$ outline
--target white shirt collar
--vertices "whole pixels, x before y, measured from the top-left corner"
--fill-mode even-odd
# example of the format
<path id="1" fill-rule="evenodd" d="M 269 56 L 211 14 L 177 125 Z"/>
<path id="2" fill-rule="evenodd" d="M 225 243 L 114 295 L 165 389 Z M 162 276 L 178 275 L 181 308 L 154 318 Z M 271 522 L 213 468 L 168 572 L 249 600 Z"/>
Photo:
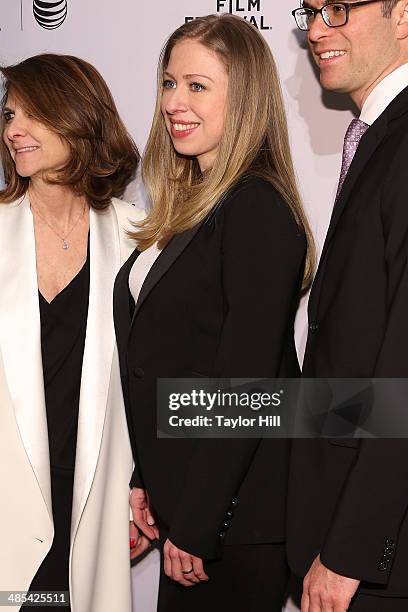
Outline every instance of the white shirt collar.
<path id="1" fill-rule="evenodd" d="M 372 91 L 367 98 L 361 110 L 360 119 L 371 126 L 400 92 L 408 86 L 408 63 L 400 66 L 384 78 Z"/>

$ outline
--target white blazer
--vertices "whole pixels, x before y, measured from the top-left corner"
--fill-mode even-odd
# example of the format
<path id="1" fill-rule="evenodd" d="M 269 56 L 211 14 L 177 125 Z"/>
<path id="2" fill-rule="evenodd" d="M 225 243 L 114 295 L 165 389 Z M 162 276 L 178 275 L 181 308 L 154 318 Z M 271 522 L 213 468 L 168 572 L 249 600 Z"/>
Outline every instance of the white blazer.
<path id="1" fill-rule="evenodd" d="M 112 313 L 114 279 L 119 268 L 136 246 L 126 235 L 124 229 L 131 227 L 127 219 L 138 220 L 144 212 L 114 198 L 112 204 L 105 212 L 90 211 L 90 282 L 89 305 L 80 394 L 78 430 L 71 531 L 70 570 L 70 597 L 73 612 L 131 612 L 131 586 L 129 552 L 129 482 L 132 471 L 132 460 L 122 395 Z M 37 570 L 51 547 L 54 533 L 52 511 L 48 442 L 40 338 L 40 320 L 33 221 L 29 200 L 27 196 L 15 202 L 0 205 L 0 541 L 0 591 L 27 590 Z M 9 606 L 1 610 L 18 610 L 19 606 Z"/>

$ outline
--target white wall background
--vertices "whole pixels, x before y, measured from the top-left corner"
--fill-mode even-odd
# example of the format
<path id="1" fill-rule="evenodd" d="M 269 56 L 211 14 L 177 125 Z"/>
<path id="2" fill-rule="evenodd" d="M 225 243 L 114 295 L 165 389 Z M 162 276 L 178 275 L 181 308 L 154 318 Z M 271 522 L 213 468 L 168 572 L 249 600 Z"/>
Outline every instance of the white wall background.
<path id="1" fill-rule="evenodd" d="M 34 19 L 32 0 L 0 0 L 0 64 L 15 63 L 31 55 L 47 51 L 73 54 L 88 60 L 98 68 L 110 86 L 122 117 L 141 150 L 146 142 L 154 106 L 156 66 L 160 50 L 167 36 L 187 18 L 226 10 L 255 20 L 262 32 L 272 49 L 279 69 L 287 110 L 293 156 L 301 191 L 319 249 L 322 245 L 329 220 L 339 173 L 343 138 L 346 128 L 352 117 L 350 105 L 344 97 L 322 92 L 316 71 L 312 65 L 306 47 L 304 35 L 297 31 L 290 11 L 299 4 L 296 0 L 156 0 L 67 0 L 67 17 L 61 26 L 54 30 L 43 29 Z M 155 612 L 158 557 L 155 551 L 134 569 L 134 612 Z M 300 355 L 303 351 L 306 335 L 305 299 L 298 316 L 296 334 Z M 140 198 L 140 186 L 136 184 L 128 192 L 128 199 L 134 201 Z M 297 609 L 288 603 L 288 610 Z"/>

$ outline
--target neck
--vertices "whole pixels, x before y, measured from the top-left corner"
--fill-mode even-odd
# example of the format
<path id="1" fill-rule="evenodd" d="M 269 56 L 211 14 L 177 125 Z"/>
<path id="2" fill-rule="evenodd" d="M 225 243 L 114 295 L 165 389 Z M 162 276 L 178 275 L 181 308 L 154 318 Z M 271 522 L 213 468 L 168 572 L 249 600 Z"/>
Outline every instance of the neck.
<path id="1" fill-rule="evenodd" d="M 359 90 L 350 94 L 351 98 L 361 112 L 361 110 L 368 97 L 371 93 L 382 80 L 401 66 L 408 63 L 408 55 L 407 57 L 401 58 L 382 72 L 375 81 L 370 84 L 369 86 L 362 90 Z"/>
<path id="2" fill-rule="evenodd" d="M 41 181 L 36 181 L 32 179 L 29 186 L 29 193 L 30 201 L 34 209 L 40 212 L 41 215 L 51 222 L 56 219 L 60 227 L 68 226 L 84 207 L 86 203 L 86 199 L 82 196 L 77 195 L 69 186 L 48 184 Z"/>

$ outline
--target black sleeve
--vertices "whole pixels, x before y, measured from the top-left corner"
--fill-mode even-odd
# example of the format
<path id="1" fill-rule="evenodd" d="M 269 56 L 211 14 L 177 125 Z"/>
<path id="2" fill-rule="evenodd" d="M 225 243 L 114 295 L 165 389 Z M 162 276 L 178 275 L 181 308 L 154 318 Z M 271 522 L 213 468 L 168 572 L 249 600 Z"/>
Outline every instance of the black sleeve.
<path id="1" fill-rule="evenodd" d="M 224 224 L 223 228 L 222 261 L 223 288 L 226 313 L 216 359 L 214 375 L 218 377 L 274 377 L 278 375 L 289 324 L 297 304 L 305 257 L 305 239 L 302 230 L 297 226 L 287 205 L 271 185 L 259 179 L 253 179 L 223 203 Z M 259 444 L 259 439 L 213 439 L 198 441 L 190 466 L 185 485 L 169 534 L 169 539 L 180 548 L 203 558 L 213 558 L 220 555 L 221 547 L 219 532 L 232 499 L 237 493 Z"/>
<path id="2" fill-rule="evenodd" d="M 132 450 L 132 454 L 134 463 L 134 467 L 130 482 L 129 483 L 129 487 L 145 488 L 145 486 L 142 475 L 138 466 L 139 465 L 137 447 L 133 433 L 133 426 L 131 414 L 131 405 L 129 393 L 127 368 L 124 364 L 126 360 L 122 359 L 121 366 L 121 382 L 124 402 L 130 442 Z"/>
<path id="3" fill-rule="evenodd" d="M 131 479 L 129 484 L 130 488 L 145 488 L 145 485 L 139 469 L 138 466 L 138 462 L 136 462 L 134 466 L 134 468 Z"/>
<path id="4" fill-rule="evenodd" d="M 340 498 L 332 523 L 321 552 L 321 559 L 324 565 L 339 574 L 371 583 L 384 584 L 388 582 L 397 545 L 400 527 L 406 513 L 408 503 L 408 471 L 407 462 L 408 440 L 377 440 L 363 439 L 361 443 L 357 459 Z"/>
<path id="5" fill-rule="evenodd" d="M 337 573 L 373 583 L 386 584 L 389 580 L 393 559 L 397 550 L 400 528 L 408 510 L 408 439 L 384 439 L 380 440 L 362 440 L 356 461 L 341 496 L 332 525 L 321 554 L 322 562 Z M 374 378 L 408 378 L 408 361 L 407 357 L 408 335 L 408 212 L 405 182 L 407 151 L 399 156 L 383 188 L 382 207 L 382 221 L 384 237 L 384 262 L 387 273 L 387 294 L 377 298 L 386 300 L 386 318 L 382 342 L 377 358 Z M 384 381 L 382 407 L 391 418 L 398 399 L 393 390 L 393 381 Z"/>
<path id="6" fill-rule="evenodd" d="M 131 417 L 131 406 L 129 397 L 128 386 L 128 381 L 127 376 L 122 376 L 122 386 L 124 401 L 128 424 L 129 436 L 130 441 L 131 445 L 134 464 L 134 467 L 129 486 L 131 488 L 135 487 L 144 489 L 145 487 L 144 481 L 141 472 L 139 468 L 139 464 L 137 447 L 136 443 L 134 439 L 133 431 L 133 427 Z"/>

